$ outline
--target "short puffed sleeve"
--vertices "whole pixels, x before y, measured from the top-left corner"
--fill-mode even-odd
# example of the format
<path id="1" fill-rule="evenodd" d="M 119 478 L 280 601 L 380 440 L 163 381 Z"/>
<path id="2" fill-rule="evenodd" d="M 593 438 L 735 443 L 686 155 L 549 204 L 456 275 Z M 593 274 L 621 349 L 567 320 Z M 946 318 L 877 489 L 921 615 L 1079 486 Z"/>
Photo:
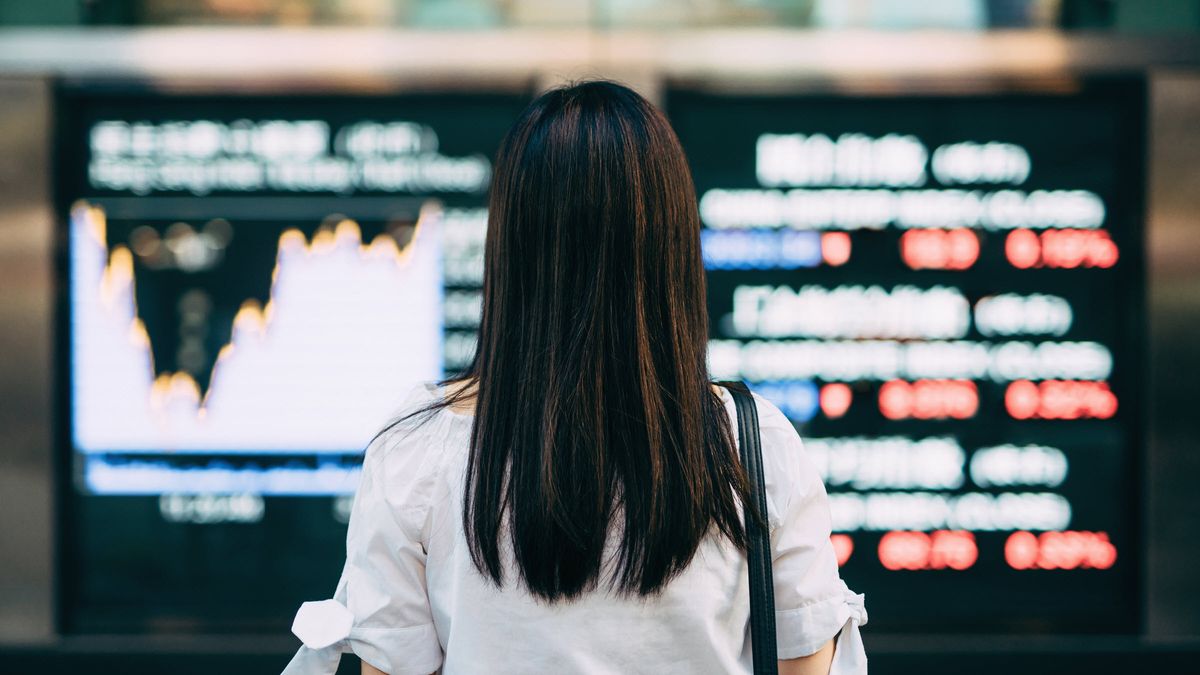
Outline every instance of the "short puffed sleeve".
<path id="1" fill-rule="evenodd" d="M 759 414 L 761 442 L 768 496 L 775 511 L 770 520 L 778 658 L 789 659 L 813 654 L 831 638 L 836 638 L 834 659 L 830 675 L 858 675 L 867 673 L 865 650 L 858 627 L 867 621 L 863 594 L 852 593 L 840 577 L 836 556 L 831 540 L 831 518 L 828 497 L 819 472 L 806 454 L 801 439 L 791 423 L 778 408 L 757 394 L 755 398 Z"/>
<path id="2" fill-rule="evenodd" d="M 436 424 L 429 422 L 420 426 L 403 423 L 373 440 L 366 452 L 348 524 L 346 562 L 332 599 L 304 603 L 296 615 L 292 631 L 304 643 L 282 673 L 286 675 L 331 675 L 336 672 L 342 653 L 353 652 L 364 661 L 390 675 L 427 675 L 440 669 L 443 657 L 427 597 L 425 539 L 434 482 L 434 459 L 443 441 L 436 437 Z"/>

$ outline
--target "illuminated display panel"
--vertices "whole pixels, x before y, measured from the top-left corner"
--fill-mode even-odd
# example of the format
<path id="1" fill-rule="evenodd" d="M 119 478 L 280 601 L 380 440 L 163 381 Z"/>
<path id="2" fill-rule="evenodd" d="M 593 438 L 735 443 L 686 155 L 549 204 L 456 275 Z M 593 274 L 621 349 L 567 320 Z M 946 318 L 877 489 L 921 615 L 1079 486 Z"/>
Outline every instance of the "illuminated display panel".
<path id="1" fill-rule="evenodd" d="M 782 409 L 796 425 L 831 494 L 834 540 L 848 585 L 866 595 L 874 631 L 969 631 L 1116 632 L 1136 630 L 1139 612 L 1141 406 L 1143 89 L 1137 82 L 1096 82 L 1070 92 L 926 97 L 854 97 L 721 95 L 682 88 L 668 90 L 665 108 L 689 157 L 700 202 L 711 321 L 710 367 L 717 378 L 743 378 Z"/>
<path id="2" fill-rule="evenodd" d="M 1128 630 L 1137 616 L 1141 257 L 1141 89 L 1107 85 L 1068 95 L 867 99 L 726 97 L 671 91 L 666 105 L 692 162 L 705 228 L 715 377 L 744 377 L 795 420 L 832 493 L 835 539 L 851 587 L 867 592 L 875 630 Z M 60 97 L 58 197 L 64 232 L 60 358 L 66 462 L 62 532 L 63 628 L 76 631 L 278 629 L 301 600 L 336 577 L 361 445 L 410 383 L 465 364 L 473 345 L 482 268 L 483 187 L 497 143 L 528 98 L 504 94 L 367 97 L 177 95 L 68 89 Z"/>
<path id="3" fill-rule="evenodd" d="M 365 443 L 399 408 L 413 385 L 458 369 L 470 359 L 479 312 L 486 191 L 498 142 L 529 99 L 528 92 L 414 93 L 373 96 L 164 94 L 141 89 L 68 86 L 59 93 L 58 203 L 63 231 L 59 359 L 65 468 L 62 490 L 62 618 L 67 631 L 279 629 L 301 601 L 333 583 L 343 559 L 345 523 Z"/>

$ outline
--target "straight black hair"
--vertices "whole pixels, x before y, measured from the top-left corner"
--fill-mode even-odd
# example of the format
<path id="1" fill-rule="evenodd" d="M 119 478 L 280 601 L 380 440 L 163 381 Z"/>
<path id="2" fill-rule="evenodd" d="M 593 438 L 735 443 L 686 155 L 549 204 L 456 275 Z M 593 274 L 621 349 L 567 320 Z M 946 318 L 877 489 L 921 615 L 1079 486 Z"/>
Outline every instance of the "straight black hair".
<path id="1" fill-rule="evenodd" d="M 503 585 L 502 545 L 507 537 L 521 580 L 533 595 L 549 601 L 568 600 L 597 587 L 603 576 L 620 595 L 651 595 L 689 565 L 702 539 L 714 530 L 744 552 L 747 543 L 738 505 L 762 522 L 750 501 L 723 402 L 710 383 L 706 362 L 708 320 L 697 201 L 685 155 L 665 116 L 632 89 L 610 80 L 590 80 L 546 90 L 522 112 L 500 145 L 490 186 L 481 323 L 476 353 L 465 371 L 447 380 L 444 398 L 405 417 L 475 400 L 462 520 L 471 558 L 480 573 Z M 604 559 L 610 530 L 618 530 L 620 548 L 611 561 Z"/>

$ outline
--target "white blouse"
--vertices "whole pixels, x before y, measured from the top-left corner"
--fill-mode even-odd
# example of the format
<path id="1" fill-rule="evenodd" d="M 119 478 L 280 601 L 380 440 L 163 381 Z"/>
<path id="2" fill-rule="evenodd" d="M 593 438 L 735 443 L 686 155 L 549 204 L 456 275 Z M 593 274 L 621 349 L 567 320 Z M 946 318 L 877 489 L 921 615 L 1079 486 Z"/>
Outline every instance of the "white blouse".
<path id="1" fill-rule="evenodd" d="M 720 674 L 751 672 L 747 559 L 716 534 L 703 541 L 690 565 L 657 596 L 642 600 L 624 599 L 599 591 L 569 603 L 545 604 L 519 586 L 510 551 L 505 562 L 505 587 L 498 590 L 472 566 L 461 523 L 461 507 L 472 417 L 443 408 L 421 426 L 410 420 L 373 442 L 367 451 L 349 522 L 346 563 L 332 600 L 303 603 L 292 628 L 303 644 L 284 671 L 284 675 L 334 674 L 342 653 L 350 651 L 389 675 L 427 675 L 441 668 L 445 675 L 485 673 L 577 673 L 590 675 L 639 673 Z M 833 675 L 866 674 L 866 657 L 858 627 L 867 621 L 862 595 L 851 592 L 840 578 L 831 539 L 831 524 L 827 493 L 793 426 L 773 404 L 757 395 L 773 557 L 778 657 L 782 660 L 811 654 L 836 635 Z M 442 394 L 435 384 L 417 386 L 404 408 L 430 402 Z M 736 436 L 736 414 L 731 394 L 721 390 Z"/>

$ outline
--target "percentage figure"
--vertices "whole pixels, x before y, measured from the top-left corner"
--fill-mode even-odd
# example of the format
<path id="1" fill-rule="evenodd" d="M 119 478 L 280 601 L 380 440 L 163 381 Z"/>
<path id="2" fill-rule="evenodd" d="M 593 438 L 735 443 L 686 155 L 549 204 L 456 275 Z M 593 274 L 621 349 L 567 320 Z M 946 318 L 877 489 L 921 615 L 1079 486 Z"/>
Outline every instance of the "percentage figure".
<path id="1" fill-rule="evenodd" d="M 887 418 L 893 420 L 910 419 L 967 419 L 973 417 L 978 409 L 978 392 L 974 382 L 967 380 L 918 380 L 911 383 L 901 380 L 893 380 L 882 384 L 878 400 L 881 413 Z"/>
<path id="2" fill-rule="evenodd" d="M 1081 268 L 1099 268 L 1104 269 L 1113 267 L 1119 259 L 1119 250 L 1106 230 L 1057 229 L 1047 230 L 1039 234 L 1027 229 L 1017 229 L 1010 233 L 1006 240 L 1006 257 L 1013 266 L 1019 269 L 1041 267 L 1067 269 Z"/>
<path id="3" fill-rule="evenodd" d="M 887 570 L 965 570 L 973 566 L 979 556 L 974 536 L 971 532 L 962 530 L 938 530 L 930 533 L 911 531 L 890 531 L 881 538 L 878 549 L 879 560 Z"/>
<path id="4" fill-rule="evenodd" d="M 908 230 L 901 238 L 901 256 L 906 265 L 913 269 L 930 269 L 963 270 L 970 268 L 978 259 L 980 248 L 978 237 L 966 227 L 948 230 Z"/>
<path id="5" fill-rule="evenodd" d="M 851 405 L 853 398 L 853 393 L 850 387 L 843 383 L 831 383 L 823 386 L 820 391 L 819 398 L 819 404 L 826 417 L 833 419 L 843 416 Z"/>
<path id="6" fill-rule="evenodd" d="M 1005 405 L 1008 412 L 1014 419 L 1056 419 L 1060 420 L 1083 419 L 1108 419 L 1114 416 L 1118 407 L 1118 400 L 1106 382 L 1049 380 L 1037 384 L 1026 380 L 1018 380 L 1009 384 L 1005 396 Z"/>
<path id="7" fill-rule="evenodd" d="M 848 534 L 832 534 L 831 539 L 839 567 L 844 565 L 852 555 L 854 548 L 853 540 Z"/>
<path id="8" fill-rule="evenodd" d="M 1074 531 L 1049 531 L 1036 535 L 1027 531 L 1018 531 L 1009 536 L 1005 545 L 1005 559 L 1009 566 L 1017 570 L 1040 569 L 1046 570 L 1061 569 L 1110 569 L 1116 561 L 1117 551 L 1106 532 Z"/>
<path id="9" fill-rule="evenodd" d="M 847 232 L 827 232 L 821 235 L 821 246 L 822 258 L 827 265 L 838 266 L 845 264 L 850 259 L 852 248 L 850 236 Z"/>

